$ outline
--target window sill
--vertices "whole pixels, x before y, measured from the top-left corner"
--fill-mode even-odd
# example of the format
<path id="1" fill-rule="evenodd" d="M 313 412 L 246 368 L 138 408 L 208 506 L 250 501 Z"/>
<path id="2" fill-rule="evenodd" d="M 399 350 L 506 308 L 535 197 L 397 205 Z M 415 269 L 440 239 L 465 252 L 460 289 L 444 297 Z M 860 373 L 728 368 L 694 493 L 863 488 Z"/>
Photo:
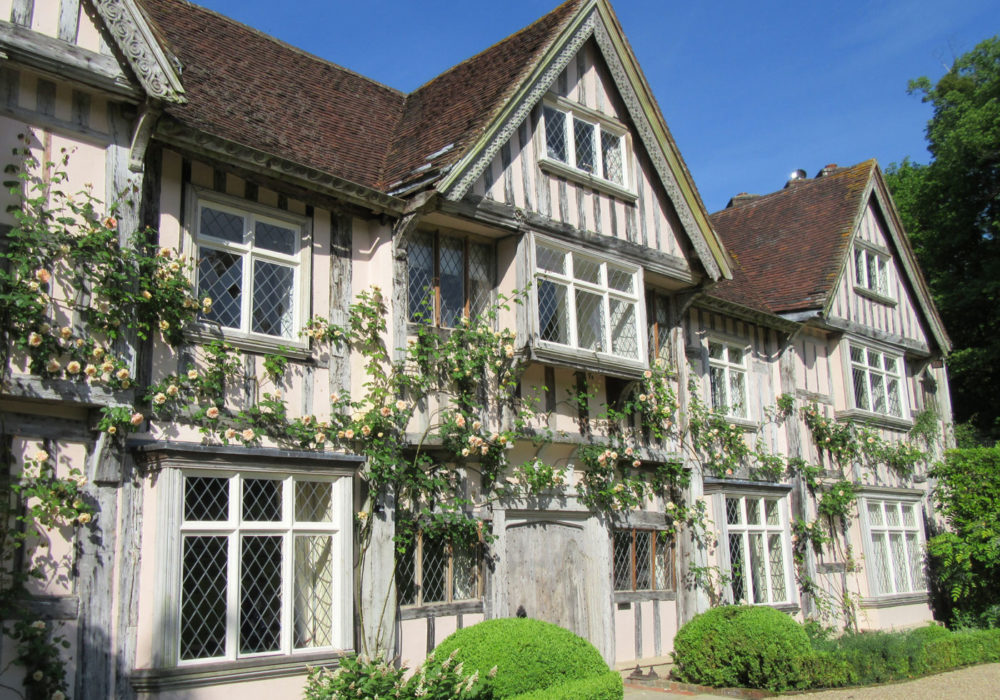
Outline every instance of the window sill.
<path id="1" fill-rule="evenodd" d="M 614 591 L 614 603 L 627 603 L 653 601 L 676 601 L 676 591 L 670 590 L 645 590 L 641 591 Z"/>
<path id="2" fill-rule="evenodd" d="M 637 194 L 626 188 L 547 157 L 543 157 L 538 160 L 539 165 L 543 171 L 568 179 L 630 203 L 635 203 L 638 199 Z"/>
<path id="3" fill-rule="evenodd" d="M 332 667 L 337 665 L 340 659 L 354 652 L 350 650 L 336 650 L 230 661 L 210 662 L 165 669 L 144 669 L 133 672 L 130 681 L 133 689 L 140 693 L 153 693 L 167 691 L 302 675 L 314 667 Z"/>
<path id="4" fill-rule="evenodd" d="M 908 430 L 912 428 L 913 424 L 912 420 L 905 418 L 897 417 L 874 413 L 860 409 L 847 409 L 849 410 L 835 411 L 835 418 L 838 420 L 851 420 L 857 422 L 884 428 L 899 430 Z"/>
<path id="5" fill-rule="evenodd" d="M 854 290 L 857 294 L 864 297 L 887 306 L 894 307 L 899 303 L 894 299 L 878 292 L 861 286 L 855 285 Z"/>
<path id="6" fill-rule="evenodd" d="M 630 379 L 640 378 L 648 366 L 644 360 L 632 360 L 604 353 L 586 351 L 567 346 L 536 339 L 531 348 L 531 358 L 554 364 L 560 364 L 591 372 L 599 372 Z"/>
<path id="7" fill-rule="evenodd" d="M 929 594 L 926 592 L 915 592 L 871 597 L 862 599 L 860 606 L 864 608 L 884 608 L 909 605 L 929 604 Z"/>
<path id="8" fill-rule="evenodd" d="M 732 416 L 724 416 L 722 417 L 732 425 L 746 432 L 754 432 L 760 429 L 760 423 L 750 419 Z"/>
<path id="9" fill-rule="evenodd" d="M 229 330 L 223 331 L 216 327 L 203 324 L 199 324 L 186 334 L 193 341 L 199 343 L 209 343 L 213 341 L 221 341 L 245 351 L 264 354 L 278 354 L 293 359 L 302 360 L 309 359 L 311 355 L 308 340 L 297 340 L 245 333 Z"/>
<path id="10" fill-rule="evenodd" d="M 448 603 L 430 603 L 422 605 L 400 606 L 400 620 L 420 619 L 432 617 L 441 617 L 462 614 L 469 614 L 482 613 L 484 609 L 483 599 L 470 600 Z"/>

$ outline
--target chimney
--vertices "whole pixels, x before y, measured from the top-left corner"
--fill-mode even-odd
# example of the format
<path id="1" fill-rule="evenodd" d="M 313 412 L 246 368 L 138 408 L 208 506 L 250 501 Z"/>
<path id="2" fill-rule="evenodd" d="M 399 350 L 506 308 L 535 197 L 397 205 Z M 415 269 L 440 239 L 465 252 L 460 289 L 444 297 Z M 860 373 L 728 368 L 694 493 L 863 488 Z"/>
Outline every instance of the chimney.
<path id="1" fill-rule="evenodd" d="M 785 188 L 787 188 L 804 181 L 808 181 L 807 175 L 805 170 L 800 168 L 791 173 L 787 182 L 786 183 Z"/>
<path id="2" fill-rule="evenodd" d="M 838 165 L 835 163 L 831 163 L 826 165 L 817 173 L 816 178 L 820 178 L 832 174 L 838 170 Z"/>
<path id="3" fill-rule="evenodd" d="M 726 207 L 727 209 L 742 206 L 760 198 L 760 195 L 741 192 L 730 199 Z"/>

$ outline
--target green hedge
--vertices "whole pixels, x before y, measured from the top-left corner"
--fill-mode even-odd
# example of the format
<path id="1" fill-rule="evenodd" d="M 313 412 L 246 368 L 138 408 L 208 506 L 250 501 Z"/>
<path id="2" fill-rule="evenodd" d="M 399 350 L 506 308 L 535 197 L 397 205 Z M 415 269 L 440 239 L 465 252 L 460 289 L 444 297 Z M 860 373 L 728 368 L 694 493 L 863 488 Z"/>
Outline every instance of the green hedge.
<path id="1" fill-rule="evenodd" d="M 698 615 L 681 628 L 674 640 L 674 675 L 681 681 L 717 687 L 741 687 L 764 688 L 775 691 L 804 688 L 809 686 L 808 660 L 813 656 L 808 637 L 802 627 L 787 615 L 768 607 L 754 606 L 721 606 Z"/>
<path id="2" fill-rule="evenodd" d="M 508 700 L 622 700 L 624 691 L 622 678 L 619 672 L 609 671 L 603 675 L 569 682 L 535 691 L 514 696 Z"/>
<path id="3" fill-rule="evenodd" d="M 597 649 L 589 642 L 554 624 L 526 618 L 504 618 L 485 621 L 458 631 L 446 638 L 435 650 L 435 657 L 440 663 L 457 649 L 456 661 L 462 661 L 466 673 L 478 670 L 480 679 L 486 679 L 486 689 L 495 698 L 507 698 L 574 681 L 607 675 L 609 669 Z M 491 670 L 496 667 L 495 676 L 491 677 Z"/>

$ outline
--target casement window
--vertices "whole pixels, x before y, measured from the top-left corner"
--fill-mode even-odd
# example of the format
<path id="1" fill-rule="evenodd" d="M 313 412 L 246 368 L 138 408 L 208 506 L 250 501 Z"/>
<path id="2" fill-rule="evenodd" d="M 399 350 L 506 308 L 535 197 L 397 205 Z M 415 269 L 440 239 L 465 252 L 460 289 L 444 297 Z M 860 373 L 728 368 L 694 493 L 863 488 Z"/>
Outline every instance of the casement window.
<path id="1" fill-rule="evenodd" d="M 743 346 L 710 340 L 708 344 L 710 388 L 713 409 L 728 416 L 743 418 L 748 418 L 747 403 L 747 363 L 748 349 Z"/>
<path id="2" fill-rule="evenodd" d="M 196 281 L 199 296 L 212 298 L 211 310 L 201 317 L 203 321 L 219 326 L 225 333 L 239 337 L 299 341 L 298 333 L 308 310 L 306 293 L 309 288 L 308 271 L 308 245 L 304 239 L 305 220 L 278 211 L 268 212 L 258 206 L 244 208 L 231 198 L 214 198 L 200 197 L 196 205 L 194 240 L 197 260 Z"/>
<path id="3" fill-rule="evenodd" d="M 640 292 L 642 288 L 641 269 L 636 266 L 609 262 L 597 256 L 536 238 L 534 244 L 535 316 L 538 340 L 548 349 L 570 351 L 578 355 L 624 361 L 636 365 L 645 365 L 645 333 L 640 331 L 643 321 Z"/>
<path id="4" fill-rule="evenodd" d="M 411 546 L 405 552 L 397 552 L 396 567 L 396 582 L 400 606 L 418 606 L 437 603 L 448 603 L 475 600 L 482 597 L 482 547 L 477 543 L 465 543 L 427 536 L 424 532 L 418 532 Z"/>
<path id="5" fill-rule="evenodd" d="M 854 393 L 854 408 L 874 413 L 896 417 L 904 418 L 905 406 L 903 399 L 903 361 L 901 357 L 851 343 L 850 348 L 850 362 Z"/>
<path id="6" fill-rule="evenodd" d="M 860 245 L 855 245 L 854 250 L 855 286 L 884 297 L 890 297 L 889 266 L 889 256 Z"/>
<path id="7" fill-rule="evenodd" d="M 672 361 L 672 354 L 669 339 L 669 334 L 671 329 L 670 318 L 670 309 L 668 297 L 651 291 L 646 298 L 646 305 L 648 321 L 648 338 L 650 361 L 654 362 L 657 358 Z"/>
<path id="8" fill-rule="evenodd" d="M 629 529 L 614 529 L 613 534 L 613 564 L 614 590 L 619 592 L 634 591 L 675 591 L 674 562 L 674 539 L 664 531 L 637 529 Z"/>
<path id="9" fill-rule="evenodd" d="M 419 232 L 408 241 L 408 317 L 410 321 L 427 323 L 443 327 L 455 327 L 462 318 L 475 318 L 488 309 L 492 297 L 494 260 L 493 245 L 463 238 L 434 233 Z"/>
<path id="10" fill-rule="evenodd" d="M 735 603 L 778 604 L 790 602 L 790 552 L 785 499 L 771 496 L 725 494 L 723 498 L 725 513 L 721 541 L 728 559 L 731 601 Z"/>
<path id="11" fill-rule="evenodd" d="M 865 541 L 866 555 L 869 571 L 869 580 L 874 596 L 926 591 L 924 571 L 922 513 L 918 503 L 865 498 L 863 509 L 868 536 Z"/>
<path id="12" fill-rule="evenodd" d="M 176 627 L 164 635 L 175 647 L 166 654 L 181 664 L 350 647 L 351 619 L 344 619 L 350 597 L 351 543 L 350 478 L 275 475 L 258 473 L 185 472 L 182 477 L 179 540 L 176 552 L 177 560 L 164 565 L 178 579 L 171 585 Z"/>
<path id="13" fill-rule="evenodd" d="M 624 128 L 583 110 L 576 111 L 561 102 L 559 106 L 546 104 L 543 109 L 545 144 L 545 154 L 548 159 L 564 164 L 571 169 L 608 182 L 621 188 L 628 188 L 627 168 L 628 158 L 627 141 Z"/>

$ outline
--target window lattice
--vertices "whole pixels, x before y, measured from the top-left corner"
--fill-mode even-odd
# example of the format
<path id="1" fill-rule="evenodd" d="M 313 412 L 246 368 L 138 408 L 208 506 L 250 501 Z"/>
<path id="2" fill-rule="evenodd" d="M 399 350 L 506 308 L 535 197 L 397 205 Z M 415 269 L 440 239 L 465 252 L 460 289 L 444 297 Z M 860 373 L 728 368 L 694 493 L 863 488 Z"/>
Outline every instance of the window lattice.
<path id="1" fill-rule="evenodd" d="M 191 536 L 183 539 L 181 601 L 180 656 L 182 660 L 218 657 L 225 654 L 227 614 L 227 538 L 216 536 Z"/>
<path id="2" fill-rule="evenodd" d="M 281 628 L 281 592 L 282 538 L 278 536 L 244 536 L 241 543 L 240 601 L 240 653 L 247 654 L 278 650 Z"/>
<path id="3" fill-rule="evenodd" d="M 294 281 L 295 273 L 293 267 L 257 260 L 254 264 L 253 317 L 252 328 L 254 332 L 291 339 L 294 329 Z"/>
<path id="4" fill-rule="evenodd" d="M 199 251 L 199 292 L 213 299 L 211 310 L 203 316 L 208 321 L 215 322 L 224 327 L 239 328 L 241 322 L 242 304 L 243 262 L 242 257 L 229 253 L 208 248 L 202 246 Z"/>
<path id="5" fill-rule="evenodd" d="M 293 644 L 295 648 L 332 646 L 334 578 L 333 537 L 328 535 L 316 536 L 296 536 L 295 541 L 294 578 L 295 598 L 293 626 L 294 632 Z"/>
<path id="6" fill-rule="evenodd" d="M 186 477 L 185 484 L 184 519 L 188 521 L 224 521 L 228 519 L 229 492 L 229 480 L 225 478 L 207 477 L 195 477 Z"/>
<path id="7" fill-rule="evenodd" d="M 615 529 L 612 534 L 614 587 L 616 591 L 635 591 L 674 590 L 673 559 L 673 540 L 661 531 L 634 529 Z"/>
<path id="8" fill-rule="evenodd" d="M 918 592 L 926 590 L 921 532 L 922 522 L 915 504 L 892 501 L 880 501 L 868 499 L 864 511 L 869 532 L 868 547 L 868 564 L 874 572 L 872 579 L 875 595 L 886 595 L 902 593 Z"/>
<path id="9" fill-rule="evenodd" d="M 396 584 L 399 604 L 404 606 L 451 602 L 476 599 L 481 596 L 480 587 L 482 563 L 482 551 L 476 543 L 466 544 L 430 537 L 423 533 L 418 533 L 412 544 L 404 551 L 396 553 Z"/>
<path id="10" fill-rule="evenodd" d="M 749 602 L 757 604 L 770 604 L 788 602 L 789 594 L 788 557 L 788 538 L 779 499 L 756 496 L 726 496 L 725 501 L 725 537 L 721 540 L 726 543 L 730 569 L 729 574 L 731 580 L 730 591 L 734 602 Z"/>

